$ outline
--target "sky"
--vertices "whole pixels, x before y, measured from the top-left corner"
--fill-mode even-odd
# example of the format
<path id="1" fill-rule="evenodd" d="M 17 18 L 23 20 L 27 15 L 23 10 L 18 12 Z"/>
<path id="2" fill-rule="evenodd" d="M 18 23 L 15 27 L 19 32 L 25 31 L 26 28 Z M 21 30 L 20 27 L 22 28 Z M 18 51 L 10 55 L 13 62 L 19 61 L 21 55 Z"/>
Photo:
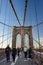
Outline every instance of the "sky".
<path id="1" fill-rule="evenodd" d="M 26 21 L 25 21 L 25 26 L 29 26 L 32 25 L 32 26 L 37 25 L 37 20 L 36 20 L 36 11 L 37 11 L 37 19 L 38 19 L 38 23 L 40 23 L 43 22 L 43 0 L 28 0 L 27 12 L 26 12 Z M 13 11 L 10 3 L 9 0 L 0 0 L 0 22 L 10 25 L 10 26 L 20 26 L 16 18 L 14 12 Z M 7 43 L 9 44 L 9 40 L 10 40 L 10 46 L 13 43 L 11 42 L 12 37 L 9 36 L 12 36 L 12 29 L 10 27 L 5 26 L 4 25 L 0 23 L 0 36 L 2 36 L 4 34 L 5 35 L 5 34 L 9 34 L 3 37 L 0 37 L 0 43 L 1 44 L 0 47 L 2 47 L 1 41 L 2 42 L 2 39 L 4 41 L 5 39 L 7 39 L 7 41 L 6 41 L 3 43 L 3 47 L 6 47 L 7 46 Z M 15 8 L 16 12 L 20 21 L 22 27 L 23 26 L 23 19 L 24 19 L 25 0 L 12 0 L 15 9 Z M 43 24 L 42 24 L 38 26 L 39 27 L 39 37 L 40 37 L 40 44 L 43 46 Z M 32 29 L 32 33 L 34 38 L 35 39 L 38 41 L 38 32 L 37 32 L 37 27 L 35 27 Z M 33 43 L 34 45 L 39 45 L 36 42 L 34 42 L 34 40 L 33 40 Z M 7 37 L 10 37 L 11 39 L 8 40 Z M 35 10 L 35 3 L 36 3 L 36 10 Z M 4 33 L 3 33 L 3 30 L 4 30 Z M 9 33 L 11 33 L 10 35 Z M 19 38 L 18 39 L 19 40 Z M 19 36 L 20 37 L 20 36 Z M 27 38 L 27 37 L 26 37 Z M 20 43 L 20 42 L 19 43 Z M 20 45 L 20 44 L 19 45 Z"/>

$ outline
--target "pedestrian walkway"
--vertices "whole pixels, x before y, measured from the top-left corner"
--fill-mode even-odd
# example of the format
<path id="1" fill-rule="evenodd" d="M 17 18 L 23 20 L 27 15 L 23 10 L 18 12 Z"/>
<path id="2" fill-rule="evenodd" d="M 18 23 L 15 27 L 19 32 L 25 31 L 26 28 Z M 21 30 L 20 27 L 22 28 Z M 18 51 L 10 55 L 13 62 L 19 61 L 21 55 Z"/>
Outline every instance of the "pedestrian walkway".
<path id="1" fill-rule="evenodd" d="M 7 64 L 6 59 L 5 57 L 4 59 L 0 61 L 0 65 L 37 65 L 34 61 L 33 59 L 28 59 L 28 57 L 26 61 L 24 57 L 24 56 L 23 52 L 19 57 L 17 56 L 16 55 L 15 64 L 12 60 L 12 56 L 10 62 L 9 61 Z"/>
<path id="2" fill-rule="evenodd" d="M 30 58 L 25 59 L 23 53 L 22 53 L 20 57 L 18 59 L 15 65 L 37 65 L 33 59 L 28 59 Z"/>

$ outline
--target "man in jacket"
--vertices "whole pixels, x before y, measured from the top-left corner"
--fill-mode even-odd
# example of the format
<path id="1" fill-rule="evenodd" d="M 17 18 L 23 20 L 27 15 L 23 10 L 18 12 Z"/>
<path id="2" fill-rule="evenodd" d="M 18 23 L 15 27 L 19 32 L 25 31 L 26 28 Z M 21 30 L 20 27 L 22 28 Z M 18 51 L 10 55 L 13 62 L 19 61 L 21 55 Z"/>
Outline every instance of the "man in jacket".
<path id="1" fill-rule="evenodd" d="M 11 47 L 10 49 L 9 44 L 5 49 L 6 59 L 8 63 L 10 61 L 10 57 Z"/>
<path id="2" fill-rule="evenodd" d="M 14 63 L 15 61 L 16 53 L 16 49 L 17 48 L 13 47 L 12 52 L 12 56 Z"/>

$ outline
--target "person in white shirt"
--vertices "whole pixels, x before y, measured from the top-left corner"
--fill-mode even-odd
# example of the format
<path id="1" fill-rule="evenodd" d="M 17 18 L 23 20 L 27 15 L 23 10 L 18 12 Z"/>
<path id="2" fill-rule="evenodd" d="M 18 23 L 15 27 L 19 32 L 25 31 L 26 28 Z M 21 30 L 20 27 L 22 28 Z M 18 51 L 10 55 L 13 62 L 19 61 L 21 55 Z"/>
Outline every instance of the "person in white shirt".
<path id="1" fill-rule="evenodd" d="M 25 59 L 27 59 L 27 47 L 25 45 L 24 50 Z"/>

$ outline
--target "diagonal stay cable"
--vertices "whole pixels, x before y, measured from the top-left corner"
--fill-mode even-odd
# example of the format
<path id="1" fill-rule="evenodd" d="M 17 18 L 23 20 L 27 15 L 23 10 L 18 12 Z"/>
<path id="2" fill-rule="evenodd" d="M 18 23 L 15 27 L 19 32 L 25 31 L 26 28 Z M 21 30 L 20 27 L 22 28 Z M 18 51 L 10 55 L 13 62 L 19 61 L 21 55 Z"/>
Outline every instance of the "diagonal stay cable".
<path id="1" fill-rule="evenodd" d="M 6 33 L 8 34 L 2 35 L 0 37 L 9 35 L 11 33 Z"/>
<path id="2" fill-rule="evenodd" d="M 7 39 L 3 40 L 0 44 L 4 42 L 8 39 L 12 37 L 10 35 Z"/>
<path id="3" fill-rule="evenodd" d="M 34 41 L 39 44 L 37 40 L 33 38 Z M 39 45 L 42 47 L 43 47 L 41 44 Z"/>
<path id="4" fill-rule="evenodd" d="M 32 26 L 32 28 L 36 27 L 43 24 L 43 22 L 41 22 L 37 24 Z"/>
<path id="5" fill-rule="evenodd" d="M 9 1 L 11 5 L 15 15 L 20 26 L 21 26 L 21 24 L 17 15 L 16 11 L 12 2 L 12 0 L 9 0 Z"/>
<path id="6" fill-rule="evenodd" d="M 25 5 L 24 14 L 23 25 L 24 27 L 26 17 L 26 13 L 27 9 L 28 0 L 25 0 Z"/>
<path id="7" fill-rule="evenodd" d="M 1 46 L 1 43 L 5 42 L 7 39 L 4 40 L 4 41 L 0 43 Z M 9 37 L 8 38 L 8 39 L 12 37 L 11 36 Z"/>
<path id="8" fill-rule="evenodd" d="M 1 22 L 0 23 L 1 24 L 2 24 L 9 27 L 13 27 L 5 23 Z"/>

